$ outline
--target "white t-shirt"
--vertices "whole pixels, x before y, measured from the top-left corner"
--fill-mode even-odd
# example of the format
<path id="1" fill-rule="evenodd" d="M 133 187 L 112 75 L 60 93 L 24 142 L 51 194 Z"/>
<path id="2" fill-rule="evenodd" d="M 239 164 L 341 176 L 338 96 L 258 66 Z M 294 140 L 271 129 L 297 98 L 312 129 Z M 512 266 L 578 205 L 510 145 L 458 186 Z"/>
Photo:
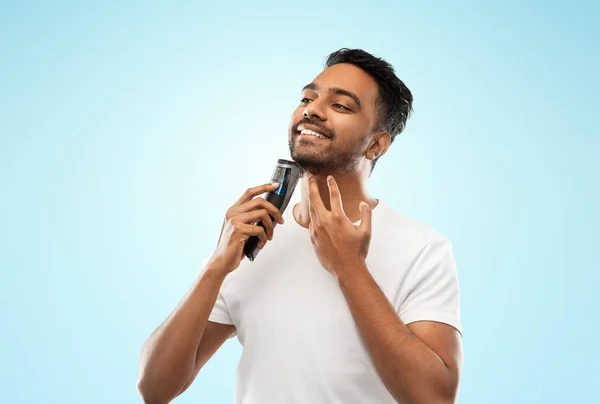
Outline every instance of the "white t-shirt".
<path id="1" fill-rule="evenodd" d="M 237 337 L 244 349 L 238 366 L 235 398 L 235 404 L 301 404 L 396 403 L 379 377 L 364 345 L 337 281 L 320 264 L 311 244 L 310 231 L 297 223 L 292 214 L 293 202 L 284 213 L 285 224 L 275 226 L 273 240 L 269 241 L 253 262 L 244 258 L 238 268 L 226 277 L 209 320 L 213 322 L 235 325 Z M 455 263 L 450 242 L 428 227 L 394 211 L 380 201 L 373 211 L 371 243 L 366 261 L 369 271 L 404 323 L 426 320 L 446 323 L 461 331 L 459 308 L 459 288 Z"/>

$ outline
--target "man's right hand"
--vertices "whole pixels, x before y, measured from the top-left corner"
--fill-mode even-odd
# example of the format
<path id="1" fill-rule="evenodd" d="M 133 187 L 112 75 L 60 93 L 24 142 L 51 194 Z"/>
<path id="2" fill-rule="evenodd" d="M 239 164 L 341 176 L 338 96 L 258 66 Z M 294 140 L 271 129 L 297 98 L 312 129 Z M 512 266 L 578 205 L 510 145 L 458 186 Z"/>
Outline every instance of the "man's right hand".
<path id="1" fill-rule="evenodd" d="M 248 189 L 236 203 L 227 210 L 218 244 L 205 272 L 195 281 L 190 290 L 171 314 L 152 334 L 144 344 L 140 357 L 140 375 L 138 381 L 138 389 L 145 402 L 167 403 L 187 389 L 201 368 L 232 333 L 236 328 L 232 325 L 226 325 L 208 322 L 209 316 L 215 304 L 221 286 L 226 275 L 237 268 L 244 256 L 243 247 L 246 240 L 252 235 L 260 238 L 259 247 L 263 247 L 273 236 L 273 220 L 283 224 L 282 215 L 276 207 L 261 197 L 253 198 L 259 194 L 275 190 L 278 185 L 270 183 L 257 187 Z M 254 226 L 255 222 L 265 226 Z"/>
<path id="2" fill-rule="evenodd" d="M 258 247 L 262 249 L 268 240 L 272 240 L 274 227 L 272 217 L 282 225 L 284 221 L 279 210 L 272 204 L 261 197 L 253 198 L 256 196 L 277 189 L 279 183 L 271 183 L 248 189 L 236 203 L 227 210 L 223 226 L 216 250 L 212 257 L 211 262 L 218 262 L 220 267 L 229 272 L 238 268 L 244 256 L 243 247 L 247 239 L 251 236 L 256 236 L 260 239 Z M 265 228 L 253 224 L 261 221 Z"/>

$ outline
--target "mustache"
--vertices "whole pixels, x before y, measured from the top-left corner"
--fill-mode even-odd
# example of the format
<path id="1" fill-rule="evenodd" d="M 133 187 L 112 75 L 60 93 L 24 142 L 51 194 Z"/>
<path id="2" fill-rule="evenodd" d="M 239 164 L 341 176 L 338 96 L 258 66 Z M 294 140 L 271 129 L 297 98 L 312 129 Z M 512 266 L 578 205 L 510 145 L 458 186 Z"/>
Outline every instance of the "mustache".
<path id="1" fill-rule="evenodd" d="M 306 124 L 314 126 L 318 128 L 325 135 L 331 138 L 333 138 L 335 134 L 335 132 L 323 126 L 316 122 L 304 119 L 303 119 L 295 125 L 294 129 L 294 133 L 297 133 L 298 129 L 298 127 L 302 124 Z"/>

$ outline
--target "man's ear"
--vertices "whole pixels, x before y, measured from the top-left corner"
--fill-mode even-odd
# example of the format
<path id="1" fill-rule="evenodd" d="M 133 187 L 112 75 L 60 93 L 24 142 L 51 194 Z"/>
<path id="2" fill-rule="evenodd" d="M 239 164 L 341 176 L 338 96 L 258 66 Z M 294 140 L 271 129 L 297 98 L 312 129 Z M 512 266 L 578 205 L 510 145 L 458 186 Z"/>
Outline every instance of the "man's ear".
<path id="1" fill-rule="evenodd" d="M 369 148 L 366 153 L 366 159 L 373 160 L 379 157 L 385 153 L 388 149 L 391 143 L 391 138 L 390 134 L 386 131 L 379 131 L 373 135 Z"/>

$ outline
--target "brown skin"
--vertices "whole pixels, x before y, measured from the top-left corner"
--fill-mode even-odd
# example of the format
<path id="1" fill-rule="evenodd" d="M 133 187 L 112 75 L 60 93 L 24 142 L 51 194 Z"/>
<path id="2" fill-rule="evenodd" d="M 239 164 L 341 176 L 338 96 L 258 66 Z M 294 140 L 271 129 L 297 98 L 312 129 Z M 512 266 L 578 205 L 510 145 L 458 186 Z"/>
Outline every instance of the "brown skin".
<path id="1" fill-rule="evenodd" d="M 305 90 L 302 96 L 308 98 L 292 114 L 289 140 L 292 157 L 315 177 L 309 181 L 307 175 L 301 181 L 302 199 L 293 209 L 294 218 L 300 225 L 311 229 L 311 239 L 321 264 L 336 277 L 377 371 L 393 396 L 408 403 L 450 403 L 455 399 L 462 358 L 461 340 L 457 330 L 444 324 L 431 322 L 418 322 L 407 325 L 403 324 L 371 276 L 365 264 L 371 232 L 370 216 L 379 201 L 368 194 L 367 185 L 372 160 L 386 151 L 391 143 L 389 134 L 377 128 L 376 100 L 378 87 L 371 77 L 352 65 L 340 64 L 324 70 L 314 81 L 319 90 Z M 174 311 L 152 334 L 141 349 L 138 389 L 146 403 L 167 403 L 187 389 L 204 365 L 235 330 L 234 326 L 209 322 L 208 318 L 225 277 L 240 265 L 243 242 L 251 235 L 260 236 L 262 246 L 273 237 L 271 213 L 281 224 L 282 219 L 264 199 L 256 196 L 274 188 L 266 184 L 249 190 L 227 211 L 216 252 L 203 275 L 198 277 Z M 297 138 L 296 129 L 300 122 L 312 123 L 332 138 L 319 142 Z M 353 93 L 360 99 L 361 109 L 350 97 L 330 94 L 327 89 L 331 87 L 338 87 Z M 365 200 L 370 208 L 361 212 L 358 205 Z M 267 231 L 252 224 L 261 219 Z M 328 184 L 325 177 L 331 173 L 336 180 Z M 361 227 L 351 224 L 362 218 Z M 305 110 L 309 118 L 302 118 Z"/>
<path id="2" fill-rule="evenodd" d="M 358 206 L 361 201 L 366 201 L 373 209 L 379 202 L 368 194 L 367 184 L 371 168 L 371 161 L 387 151 L 391 142 L 390 134 L 383 130 L 377 130 L 378 118 L 375 102 L 378 95 L 377 84 L 370 76 L 357 67 L 347 64 L 338 64 L 326 69 L 312 81 L 319 90 L 307 89 L 302 91 L 301 102 L 292 115 L 289 131 L 289 144 L 291 157 L 309 172 L 315 174 L 321 195 L 326 196 L 328 192 L 324 177 L 329 174 L 334 176 L 343 195 L 348 217 L 355 222 L 360 218 Z M 307 228 L 309 223 L 307 181 L 304 177 L 301 184 L 302 199 L 300 204 L 294 207 L 294 215 L 302 226 Z M 302 122 L 318 126 L 325 135 L 332 135 L 329 140 L 302 139 L 297 133 L 297 128 Z M 340 88 L 355 94 L 360 101 L 360 106 L 349 96 L 329 93 L 328 88 Z M 326 197 L 325 202 L 327 208 L 329 203 Z"/>
<path id="3" fill-rule="evenodd" d="M 307 173 L 301 181 L 302 201 L 293 207 L 294 218 L 301 225 L 311 230 L 311 241 L 322 266 L 336 277 L 367 349 L 380 376 L 391 394 L 399 401 L 410 403 L 453 403 L 456 399 L 462 362 L 462 340 L 459 332 L 448 324 L 426 321 L 404 324 L 370 274 L 366 262 L 371 235 L 371 213 L 379 201 L 368 194 L 367 186 L 372 160 L 386 152 L 390 144 L 390 134 L 377 128 L 378 117 L 375 103 L 378 92 L 376 82 L 362 70 L 350 64 L 337 64 L 323 71 L 313 82 L 318 90 L 303 90 L 303 100 L 292 116 L 289 139 L 292 158 L 304 166 Z M 321 133 L 332 136 L 327 140 L 304 140 L 296 134 L 299 123 L 309 123 L 320 128 Z M 328 88 L 341 88 L 355 94 L 360 99 L 361 109 L 349 96 L 330 93 Z M 362 223 L 358 226 L 352 224 L 360 219 Z M 334 178 L 327 180 L 329 173 Z"/>
<path id="4" fill-rule="evenodd" d="M 442 323 L 423 321 L 407 325 L 403 323 L 371 275 L 366 264 L 371 236 L 372 209 L 365 203 L 360 203 L 361 223 L 357 227 L 346 215 L 342 195 L 333 177 L 327 178 L 329 209 L 325 208 L 325 201 L 321 197 L 315 175 L 308 174 L 309 188 L 309 227 L 313 246 L 322 266 L 337 279 L 370 356 L 384 384 L 397 401 L 405 403 L 452 403 L 456 400 L 462 357 L 461 337 L 458 331 L 452 327 Z"/>
<path id="5" fill-rule="evenodd" d="M 202 367 L 235 330 L 234 326 L 214 323 L 207 320 L 214 306 L 221 286 L 227 274 L 238 268 L 243 257 L 243 245 L 250 236 L 256 236 L 260 238 L 259 246 L 264 246 L 273 236 L 273 216 L 280 224 L 284 221 L 278 209 L 259 195 L 277 188 L 277 184 L 265 184 L 248 190 L 227 210 L 217 246 L 213 255 L 205 270 L 194 282 L 189 290 L 179 304 L 169 316 L 150 336 L 144 344 L 140 356 L 140 371 L 137 388 L 145 403 L 168 403 L 188 388 Z M 253 224 L 261 220 L 267 230 Z"/>

